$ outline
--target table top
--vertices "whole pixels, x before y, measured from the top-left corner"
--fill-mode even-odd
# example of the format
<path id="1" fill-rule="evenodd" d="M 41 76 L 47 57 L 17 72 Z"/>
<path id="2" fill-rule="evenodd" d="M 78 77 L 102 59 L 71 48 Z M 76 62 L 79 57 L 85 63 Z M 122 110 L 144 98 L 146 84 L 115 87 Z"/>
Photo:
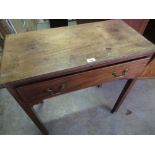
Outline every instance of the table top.
<path id="1" fill-rule="evenodd" d="M 97 64 L 106 61 L 110 61 L 120 59 L 124 59 L 129 58 L 134 56 L 136 57 L 154 52 L 155 50 L 155 46 L 121 20 L 107 20 L 109 21 L 98 22 L 58 28 L 42 30 L 38 31 L 34 31 L 23 33 L 13 34 L 6 36 L 3 53 L 1 69 L 0 82 L 2 84 L 15 81 L 34 77 L 47 74 L 52 73 L 68 70 L 78 67 L 83 67 L 92 64 Z"/>

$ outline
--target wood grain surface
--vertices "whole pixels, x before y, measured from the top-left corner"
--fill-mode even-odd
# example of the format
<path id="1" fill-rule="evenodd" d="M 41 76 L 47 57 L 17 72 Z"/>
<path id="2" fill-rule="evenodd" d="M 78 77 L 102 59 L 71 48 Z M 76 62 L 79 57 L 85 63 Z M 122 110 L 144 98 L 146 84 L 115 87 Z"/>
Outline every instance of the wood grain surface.
<path id="1" fill-rule="evenodd" d="M 18 87 L 17 90 L 23 100 L 29 104 L 38 103 L 42 100 L 50 97 L 58 95 L 77 90 L 85 88 L 99 84 L 106 82 L 109 82 L 114 80 L 125 79 L 133 79 L 140 75 L 148 61 L 149 61 L 149 58 L 144 58 L 146 59 L 142 59 L 125 63 L 118 64 L 113 66 L 100 68 L 85 72 L 67 76 L 50 80 L 39 82 L 33 83 L 35 84 L 30 84 Z"/>
<path id="2" fill-rule="evenodd" d="M 143 34 L 144 31 L 147 25 L 149 20 L 147 19 L 123 19 L 124 23 L 125 22 L 138 32 L 142 34 Z M 93 22 L 102 21 L 109 20 L 107 19 L 77 19 L 77 24 L 92 23 Z"/>
<path id="3" fill-rule="evenodd" d="M 64 70 L 68 70 L 79 67 L 90 65 L 87 61 L 87 59 L 95 58 L 96 61 L 90 64 L 97 64 L 109 60 L 109 61 L 134 57 L 136 58 L 141 56 L 146 55 L 155 51 L 155 46 L 121 20 L 107 20 L 109 21 L 98 22 L 86 24 L 77 25 L 68 27 L 57 28 L 38 31 L 23 33 L 8 35 L 6 38 L 4 48 L 4 53 L 2 59 L 2 65 L 1 70 L 0 83 L 6 83 L 29 78 L 46 74 L 53 73 Z"/>

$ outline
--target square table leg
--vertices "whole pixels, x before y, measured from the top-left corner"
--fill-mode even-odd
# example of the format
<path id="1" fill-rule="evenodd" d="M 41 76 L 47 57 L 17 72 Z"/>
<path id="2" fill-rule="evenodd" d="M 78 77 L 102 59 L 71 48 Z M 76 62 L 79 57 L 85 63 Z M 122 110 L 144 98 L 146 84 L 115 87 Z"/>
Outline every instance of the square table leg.
<path id="1" fill-rule="evenodd" d="M 111 113 L 117 112 L 117 111 L 123 102 L 126 96 L 127 96 L 131 89 L 134 85 L 136 81 L 136 79 L 129 79 L 126 83 L 122 91 L 115 104 L 112 110 L 111 109 Z"/>
<path id="2" fill-rule="evenodd" d="M 8 90 L 17 101 L 18 103 L 21 107 L 31 119 L 40 130 L 42 133 L 42 134 L 47 135 L 48 133 L 47 129 L 46 128 L 40 119 L 37 115 L 34 109 L 33 110 L 33 106 L 27 103 L 23 102 L 20 98 L 20 97 L 16 91 L 15 89 L 7 87 L 9 88 L 7 88 Z"/>
<path id="3" fill-rule="evenodd" d="M 9 87 L 7 87 L 8 90 L 17 101 L 18 103 L 27 114 L 40 130 L 43 134 L 48 134 L 48 132 L 46 128 L 42 122 L 37 115 L 32 105 L 27 103 L 23 102 L 16 90 L 16 89 Z M 116 112 L 118 110 L 122 103 L 125 98 L 128 94 L 135 83 L 136 81 L 136 79 L 129 79 L 125 85 L 122 91 L 113 108 L 111 112 L 112 113 Z"/>

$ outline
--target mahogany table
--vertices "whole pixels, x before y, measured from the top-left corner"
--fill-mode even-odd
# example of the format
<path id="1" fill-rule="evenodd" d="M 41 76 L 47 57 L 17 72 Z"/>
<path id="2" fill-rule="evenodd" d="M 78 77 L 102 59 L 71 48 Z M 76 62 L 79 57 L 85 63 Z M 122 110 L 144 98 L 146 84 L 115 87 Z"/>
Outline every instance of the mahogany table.
<path id="1" fill-rule="evenodd" d="M 34 105 L 39 103 L 45 99 L 73 91 L 85 88 L 120 79 L 128 79 L 126 84 L 122 91 L 111 112 L 116 112 L 122 103 L 122 102 L 138 78 L 153 77 L 155 74 L 154 68 L 155 62 L 153 58 L 155 51 L 155 46 L 141 35 L 121 20 L 107 20 L 109 21 L 98 22 L 58 28 L 15 34 L 6 36 L 2 61 L 0 80 L 0 84 L 7 88 L 8 90 L 27 114 L 37 126 L 43 134 L 48 134 L 48 131 L 38 117 L 33 108 Z"/>

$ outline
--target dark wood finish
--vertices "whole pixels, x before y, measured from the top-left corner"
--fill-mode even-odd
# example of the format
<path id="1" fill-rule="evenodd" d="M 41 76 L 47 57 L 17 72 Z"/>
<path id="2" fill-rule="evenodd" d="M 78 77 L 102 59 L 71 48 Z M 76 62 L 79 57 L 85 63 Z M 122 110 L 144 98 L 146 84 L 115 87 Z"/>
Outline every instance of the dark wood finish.
<path id="1" fill-rule="evenodd" d="M 135 78 L 140 72 L 141 71 L 137 69 L 139 68 L 143 68 L 149 59 L 147 58 L 148 59 L 144 58 L 146 59 L 142 59 L 135 61 L 129 62 L 122 64 L 115 65 L 110 67 L 106 67 L 102 69 L 104 70 L 99 69 L 95 70 L 95 72 L 93 71 L 88 72 L 88 74 L 89 75 L 83 74 L 86 72 L 82 73 L 79 73 L 79 76 L 84 75 L 87 76 L 84 78 L 82 77 L 80 77 L 84 79 L 91 76 L 96 77 L 98 77 L 100 73 L 98 72 L 106 72 L 105 77 L 106 75 L 106 82 L 107 82 L 110 76 L 111 80 L 113 80 L 111 76 L 111 74 L 113 70 L 114 68 L 114 71 L 117 71 L 117 73 L 122 74 L 123 69 L 126 69 L 127 66 L 129 70 L 128 74 L 126 74 L 126 76 L 119 78 L 118 76 L 118 79 L 127 78 Z M 36 114 L 33 108 L 33 106 L 32 102 L 29 103 L 24 101 L 21 95 L 17 92 L 17 87 L 16 89 L 17 84 L 14 85 L 14 83 L 11 83 L 6 86 L 11 94 L 13 95 L 18 102 L 19 104 L 32 120 L 38 127 L 43 134 L 48 134 L 48 132 L 43 124 L 39 118 Z M 83 88 L 83 83 L 84 85 L 85 83 L 85 81 L 89 86 L 89 82 L 93 82 L 91 80 L 89 81 L 84 80 L 84 83 L 82 82 L 81 81 L 81 86 L 79 86 L 79 89 Z M 104 74 L 101 74 L 100 79 L 94 79 L 95 81 L 99 81 L 96 83 L 98 83 L 102 82 L 102 78 L 104 79 L 105 81 L 104 76 L 102 77 Z M 76 77 L 78 74 L 77 75 L 69 76 L 71 79 L 70 78 L 69 80 L 67 76 L 67 81 L 68 83 L 68 80 L 72 82 L 72 78 L 74 81 L 74 76 Z M 75 87 L 74 89 L 76 90 L 77 88 Z M 97 73 L 98 76 L 96 76 Z M 112 71 L 107 71 L 110 70 Z M 31 93 L 33 92 L 32 90 Z M 94 73 L 96 72 L 96 74 Z M 109 72 L 110 74 L 108 74 Z M 51 80 L 50 82 L 52 82 Z M 26 85 L 28 85 L 27 83 Z M 24 93 L 23 95 L 25 95 Z M 95 74 L 92 74 L 93 73 Z M 117 77 L 116 78 L 117 80 Z M 37 88 L 37 85 L 36 86 Z"/>
<path id="2" fill-rule="evenodd" d="M 53 79 L 70 75 L 77 74 L 83 72 L 89 71 L 94 69 L 103 68 L 101 67 L 106 67 L 119 64 L 122 63 L 133 61 L 145 58 L 150 58 L 152 57 L 152 53 L 148 54 L 140 55 L 142 54 L 137 54 L 137 58 L 134 57 L 136 56 L 127 57 L 129 58 L 123 57 L 119 59 L 109 61 L 111 60 L 109 60 L 101 61 L 97 63 L 93 62 L 95 63 L 89 63 L 88 65 L 84 66 L 82 66 L 65 70 L 59 71 L 53 73 L 45 74 L 39 76 L 35 76 L 30 78 L 18 80 L 13 82 L 10 82 L 7 84 L 11 84 L 13 83 L 14 86 L 18 87 L 22 85 L 30 84 L 47 80 Z M 3 87 L 5 87 L 5 84 L 3 84 Z"/>
<path id="3" fill-rule="evenodd" d="M 131 89 L 134 85 L 136 81 L 136 79 L 129 79 L 125 85 L 125 86 L 122 91 L 114 106 L 111 112 L 112 113 L 116 112 L 119 108 L 123 102 L 126 96 L 127 96 Z"/>
<path id="4" fill-rule="evenodd" d="M 142 75 L 138 77 L 139 79 L 146 78 L 155 78 L 155 56 L 153 56 L 149 63 L 145 68 L 142 74 L 140 74 Z"/>
<path id="5" fill-rule="evenodd" d="M 113 81 L 113 80 L 124 79 L 136 78 L 143 70 L 149 59 L 150 58 L 144 58 L 146 59 L 142 59 L 125 63 L 120 64 L 108 67 L 101 68 L 94 70 L 89 71 L 68 76 L 60 78 L 58 78 L 42 82 L 40 82 L 24 86 L 18 87 L 17 90 L 25 102 L 32 103 L 37 103 L 44 99 L 54 96 L 73 91 L 103 83 Z M 116 73 L 115 74 L 115 75 L 112 74 Z"/>
<path id="6" fill-rule="evenodd" d="M 83 68 L 94 63 L 88 63 L 86 59 L 95 58 L 95 65 L 100 64 L 106 61 L 122 60 L 127 59 L 136 58 L 153 53 L 155 48 L 155 46 L 134 30 L 121 20 L 107 20 L 109 21 L 91 23 L 87 24 L 83 24 L 76 26 L 64 27 L 52 29 L 31 32 L 8 35 L 5 40 L 1 71 L 0 83 L 4 83 L 13 82 L 19 80 L 40 76 L 52 73 L 62 72 L 78 68 Z"/>
<path id="7" fill-rule="evenodd" d="M 25 112 L 31 119 L 40 130 L 43 134 L 47 135 L 48 133 L 47 129 L 46 128 L 43 123 L 42 123 L 40 119 L 37 115 L 35 111 L 32 106 L 29 106 L 22 101 L 20 96 L 18 94 L 14 88 L 11 88 L 11 86 L 7 86 L 7 88 L 10 93 L 17 101 L 21 107 Z"/>
<path id="8" fill-rule="evenodd" d="M 147 25 L 149 20 L 147 19 L 123 19 L 123 21 L 124 21 L 138 32 L 142 34 L 143 34 Z"/>
<path id="9" fill-rule="evenodd" d="M 113 112 L 117 110 L 133 85 L 135 80 L 141 75 L 141 73 L 155 51 L 155 46 L 121 20 L 109 20 L 109 21 L 85 24 L 63 28 L 56 28 L 52 30 L 46 30 L 35 32 L 31 32 L 7 36 L 5 43 L 0 80 L 0 84 L 3 84 L 17 101 L 19 104 L 32 120 L 38 127 L 43 134 L 48 134 L 47 130 L 36 114 L 32 106 L 39 103 L 44 99 L 65 93 L 103 83 L 119 79 L 129 79 L 114 107 L 112 111 Z M 93 58 L 94 62 L 87 62 L 88 60 Z"/>
<path id="10" fill-rule="evenodd" d="M 124 23 L 125 22 L 134 29 L 138 32 L 142 34 L 143 34 L 145 30 L 147 25 L 148 25 L 149 20 L 147 19 L 123 19 Z M 155 65 L 155 58 L 147 67 L 142 75 L 143 78 L 154 78 L 155 76 L 155 69 L 153 69 Z M 77 19 L 77 24 L 91 23 L 92 22 L 104 21 L 107 19 Z M 101 87 L 101 85 L 98 85 L 98 87 Z"/>
<path id="11" fill-rule="evenodd" d="M 145 29 L 147 25 L 149 20 L 147 19 L 123 19 L 124 23 L 125 22 L 138 32 L 142 34 L 143 34 Z M 107 19 L 77 19 L 77 24 L 91 23 L 94 22 L 102 21 L 109 20 Z"/>

